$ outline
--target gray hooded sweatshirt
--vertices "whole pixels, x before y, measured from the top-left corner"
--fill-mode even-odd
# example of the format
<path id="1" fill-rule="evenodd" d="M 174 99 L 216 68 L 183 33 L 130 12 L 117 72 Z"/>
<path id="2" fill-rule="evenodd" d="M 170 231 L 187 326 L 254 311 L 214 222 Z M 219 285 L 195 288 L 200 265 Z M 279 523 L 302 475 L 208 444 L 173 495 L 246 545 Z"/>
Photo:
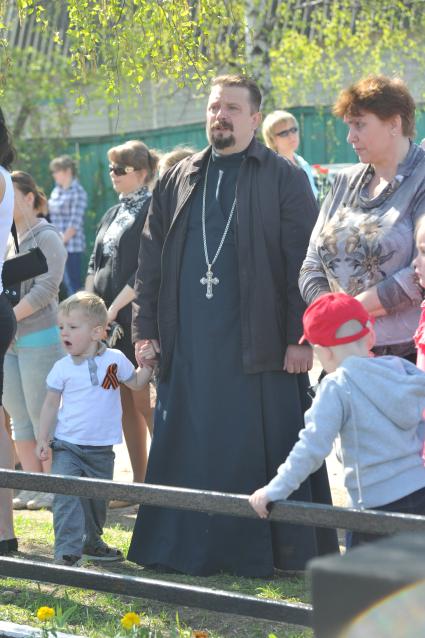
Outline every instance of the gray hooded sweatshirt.
<path id="1" fill-rule="evenodd" d="M 397 500 L 425 486 L 425 469 L 422 457 L 425 399 L 425 373 L 406 360 L 392 356 L 373 358 L 349 356 L 337 370 L 324 378 L 311 407 L 305 414 L 305 428 L 300 432 L 299 439 L 284 463 L 279 467 L 276 477 L 265 487 L 270 500 L 286 499 L 310 474 L 318 469 L 330 452 L 335 438 L 340 437 L 341 461 L 344 467 L 344 480 L 349 496 L 348 506 L 371 508 L 384 505 Z"/>

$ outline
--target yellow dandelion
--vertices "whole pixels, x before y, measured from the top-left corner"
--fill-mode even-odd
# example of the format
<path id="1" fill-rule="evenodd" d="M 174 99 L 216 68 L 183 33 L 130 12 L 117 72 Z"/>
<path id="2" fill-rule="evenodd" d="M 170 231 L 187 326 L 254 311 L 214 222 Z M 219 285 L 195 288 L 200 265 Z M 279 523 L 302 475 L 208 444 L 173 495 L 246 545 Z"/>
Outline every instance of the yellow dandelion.
<path id="1" fill-rule="evenodd" d="M 125 630 L 130 630 L 135 626 L 136 626 L 140 625 L 141 621 L 140 617 L 137 613 L 133 612 L 127 612 L 121 620 L 121 624 Z"/>
<path id="2" fill-rule="evenodd" d="M 55 611 L 52 607 L 42 606 L 44 607 L 40 607 L 37 611 L 37 616 L 38 620 L 44 622 L 54 617 L 55 615 Z"/>

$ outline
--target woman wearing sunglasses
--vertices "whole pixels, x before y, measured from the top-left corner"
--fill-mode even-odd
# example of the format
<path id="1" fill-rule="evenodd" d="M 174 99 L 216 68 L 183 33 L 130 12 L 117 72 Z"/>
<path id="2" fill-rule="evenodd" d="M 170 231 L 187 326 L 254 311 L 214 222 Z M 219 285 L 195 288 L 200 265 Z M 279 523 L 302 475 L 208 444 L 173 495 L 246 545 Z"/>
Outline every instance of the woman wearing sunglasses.
<path id="1" fill-rule="evenodd" d="M 113 347 L 118 348 L 137 366 L 134 357 L 134 347 L 131 340 L 131 303 L 134 297 L 134 280 L 138 262 L 139 242 L 148 211 L 151 195 L 148 185 L 155 179 L 159 157 L 141 141 L 132 140 L 108 150 L 109 172 L 114 190 L 119 194 L 119 203 L 106 212 L 99 225 L 88 267 L 86 283 L 86 290 L 96 293 L 104 300 L 108 308 L 109 323 L 117 321 L 123 330 L 123 336 L 119 337 Z M 152 411 L 150 405 L 149 385 L 141 391 L 135 392 L 121 385 L 121 398 L 123 410 L 123 429 L 132 467 L 134 482 L 144 482 L 147 460 L 147 430 L 151 428 Z"/>
<path id="2" fill-rule="evenodd" d="M 266 116 L 262 128 L 262 133 L 266 146 L 287 159 L 304 170 L 309 180 L 313 193 L 317 199 L 318 193 L 311 167 L 305 159 L 296 153 L 300 143 L 299 128 L 296 118 L 289 112 L 280 110 L 276 110 Z"/>

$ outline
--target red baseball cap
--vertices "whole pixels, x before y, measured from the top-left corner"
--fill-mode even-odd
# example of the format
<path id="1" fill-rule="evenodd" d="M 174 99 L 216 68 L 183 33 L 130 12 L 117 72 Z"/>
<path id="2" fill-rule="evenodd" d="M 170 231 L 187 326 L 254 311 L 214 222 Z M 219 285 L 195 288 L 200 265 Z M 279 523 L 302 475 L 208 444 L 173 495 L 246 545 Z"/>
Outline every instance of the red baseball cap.
<path id="1" fill-rule="evenodd" d="M 346 293 L 338 292 L 336 293 L 328 293 L 320 297 L 309 306 L 303 315 L 303 324 L 304 332 L 299 343 L 303 343 L 306 339 L 310 344 L 325 346 L 333 346 L 345 344 L 356 341 L 369 333 L 374 320 L 359 301 Z M 352 335 L 338 338 L 335 334 L 342 325 L 351 320 L 357 320 L 363 327 L 358 332 Z"/>

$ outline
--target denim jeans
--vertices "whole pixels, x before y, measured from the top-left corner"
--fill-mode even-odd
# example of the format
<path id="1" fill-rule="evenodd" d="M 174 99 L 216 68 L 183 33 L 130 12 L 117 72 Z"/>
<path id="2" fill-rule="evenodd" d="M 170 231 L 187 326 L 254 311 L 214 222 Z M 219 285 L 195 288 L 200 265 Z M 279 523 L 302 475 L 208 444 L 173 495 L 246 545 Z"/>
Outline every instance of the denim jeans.
<path id="1" fill-rule="evenodd" d="M 82 285 L 82 278 L 81 273 L 83 252 L 74 252 L 72 253 L 68 253 L 68 257 L 66 262 L 63 280 L 66 289 L 69 296 L 81 289 Z"/>
<path id="2" fill-rule="evenodd" d="M 39 427 L 40 412 L 46 395 L 46 378 L 52 367 L 57 360 L 64 356 L 61 343 L 40 347 L 18 347 L 14 346 L 5 354 L 4 369 L 4 406 L 11 417 L 13 422 L 13 436 L 15 440 L 32 440 L 36 439 Z"/>
<path id="3" fill-rule="evenodd" d="M 91 499 L 68 495 L 56 494 L 53 503 L 53 515 L 55 539 L 55 559 L 59 559 L 66 555 L 81 556 L 84 548 L 96 548 L 104 544 L 101 537 L 106 519 L 107 509 L 107 502 L 102 499 Z M 54 439 L 51 445 L 53 452 L 52 474 L 58 474 L 66 476 L 98 478 L 112 480 L 115 454 L 111 446 L 88 446 L 76 445 L 62 440 Z"/>
<path id="4" fill-rule="evenodd" d="M 422 488 L 402 498 L 382 506 L 374 507 L 373 509 L 378 511 L 395 512 L 406 514 L 425 515 L 425 488 Z M 383 535 L 372 534 L 361 532 L 353 532 L 351 534 L 351 542 L 350 547 L 354 547 L 364 543 L 370 542 L 376 540 L 382 539 Z"/>

